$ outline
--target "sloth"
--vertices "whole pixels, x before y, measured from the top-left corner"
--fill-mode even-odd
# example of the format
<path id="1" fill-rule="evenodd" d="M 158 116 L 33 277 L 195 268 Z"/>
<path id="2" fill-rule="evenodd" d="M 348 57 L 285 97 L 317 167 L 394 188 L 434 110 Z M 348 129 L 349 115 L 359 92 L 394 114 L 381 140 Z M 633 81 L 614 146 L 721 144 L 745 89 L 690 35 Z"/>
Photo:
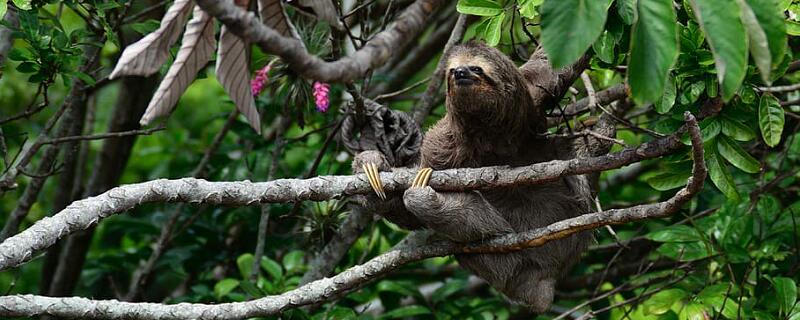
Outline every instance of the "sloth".
<path id="1" fill-rule="evenodd" d="M 589 209 L 565 179 L 541 185 L 512 187 L 468 192 L 439 192 L 426 185 L 433 170 L 504 165 L 517 166 L 558 159 L 559 150 L 543 136 L 546 120 L 543 110 L 533 102 L 524 76 L 512 61 L 501 52 L 476 41 L 452 47 L 446 54 L 446 115 L 424 134 L 419 162 L 420 169 L 411 187 L 400 194 L 385 194 L 377 172 L 391 170 L 384 156 L 378 151 L 365 151 L 357 154 L 352 164 L 355 172 L 366 174 L 379 199 L 372 196 L 363 202 L 393 223 L 408 229 L 430 228 L 439 236 L 455 242 L 466 243 L 545 226 L 558 221 L 587 213 Z M 464 253 L 454 255 L 459 263 L 483 279 L 512 302 L 524 305 L 533 311 L 541 313 L 548 310 L 553 301 L 556 281 L 574 265 L 591 240 L 590 233 L 584 232 L 537 247 L 510 253 Z"/>

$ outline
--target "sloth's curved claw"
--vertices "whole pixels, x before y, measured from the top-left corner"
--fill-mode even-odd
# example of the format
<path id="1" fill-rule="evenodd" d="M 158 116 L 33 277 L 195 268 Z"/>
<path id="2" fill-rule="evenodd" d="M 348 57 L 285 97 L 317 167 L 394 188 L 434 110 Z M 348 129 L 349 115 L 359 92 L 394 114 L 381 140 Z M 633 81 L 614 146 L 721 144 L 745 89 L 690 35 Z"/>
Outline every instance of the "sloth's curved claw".
<path id="1" fill-rule="evenodd" d="M 418 172 L 413 181 L 411 185 L 411 188 L 416 188 L 423 187 L 427 186 L 433 170 L 430 168 L 423 168 Z"/>
<path id="2" fill-rule="evenodd" d="M 386 196 L 379 174 L 377 165 L 373 163 L 366 163 L 361 166 L 363 170 L 367 177 L 369 182 L 373 190 L 379 198 L 386 201 Z"/>

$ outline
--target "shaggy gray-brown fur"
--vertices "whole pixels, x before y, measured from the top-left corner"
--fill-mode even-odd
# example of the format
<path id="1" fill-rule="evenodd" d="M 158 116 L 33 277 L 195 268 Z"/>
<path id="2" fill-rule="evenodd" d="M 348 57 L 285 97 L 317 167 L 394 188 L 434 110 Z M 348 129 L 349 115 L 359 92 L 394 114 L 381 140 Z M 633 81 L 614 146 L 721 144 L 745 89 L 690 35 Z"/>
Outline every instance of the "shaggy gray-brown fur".
<path id="1" fill-rule="evenodd" d="M 512 61 L 496 49 L 472 42 L 452 48 L 447 54 L 447 80 L 446 115 L 424 135 L 421 151 L 421 166 L 439 170 L 453 168 L 501 165 L 517 166 L 558 159 L 560 150 L 539 135 L 544 131 L 544 112 L 533 103 L 525 78 Z M 384 201 L 373 198 L 365 202 L 392 222 L 409 229 L 428 228 L 445 238 L 459 242 L 470 242 L 513 232 L 520 232 L 543 226 L 588 212 L 588 208 L 566 182 L 562 180 L 543 185 L 467 192 L 438 192 L 429 187 L 407 189 L 401 197 L 397 194 Z M 543 246 L 512 253 L 455 255 L 459 263 L 487 281 L 491 286 L 515 302 L 526 305 L 538 312 L 545 312 L 552 304 L 556 280 L 572 267 L 586 248 L 591 237 L 587 231 Z M 389 166 L 379 152 L 369 151 L 357 155 L 352 165 L 357 173 L 362 163 L 373 162 L 386 171 Z"/>

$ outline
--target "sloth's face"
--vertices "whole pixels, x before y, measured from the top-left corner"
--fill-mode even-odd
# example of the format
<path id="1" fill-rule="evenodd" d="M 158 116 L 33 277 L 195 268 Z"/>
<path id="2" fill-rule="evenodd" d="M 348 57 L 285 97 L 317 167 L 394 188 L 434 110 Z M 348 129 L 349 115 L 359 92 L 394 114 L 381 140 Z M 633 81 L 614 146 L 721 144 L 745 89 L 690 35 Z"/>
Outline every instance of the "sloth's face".
<path id="1" fill-rule="evenodd" d="M 467 93 L 479 91 L 485 92 L 492 89 L 496 86 L 496 82 L 491 75 L 494 70 L 487 60 L 481 57 L 475 56 L 459 55 L 455 55 L 448 60 L 447 79 L 449 89 L 455 91 L 452 93 Z"/>

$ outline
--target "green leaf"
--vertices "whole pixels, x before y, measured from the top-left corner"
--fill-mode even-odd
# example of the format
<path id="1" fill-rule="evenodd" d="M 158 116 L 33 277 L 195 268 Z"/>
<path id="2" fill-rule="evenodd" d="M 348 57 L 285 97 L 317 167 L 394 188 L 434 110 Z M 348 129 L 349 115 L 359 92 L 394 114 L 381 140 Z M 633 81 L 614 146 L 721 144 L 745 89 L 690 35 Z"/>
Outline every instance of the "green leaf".
<path id="1" fill-rule="evenodd" d="M 674 64 L 678 56 L 678 32 L 676 16 L 671 0 L 638 0 L 637 8 L 638 12 L 636 20 L 632 28 L 630 57 L 628 74 L 632 97 L 637 104 L 642 104 L 655 101 L 661 97 L 664 92 L 665 83 L 667 82 L 670 69 Z"/>
<path id="2" fill-rule="evenodd" d="M 39 71 L 39 67 L 36 63 L 30 62 L 23 62 L 17 66 L 16 70 L 23 73 L 33 73 Z"/>
<path id="3" fill-rule="evenodd" d="M 648 299 L 644 301 L 643 306 L 645 315 L 659 315 L 668 312 L 675 303 L 682 299 L 686 298 L 689 294 L 683 290 L 675 288 L 676 289 L 666 289 L 655 294 Z"/>
<path id="4" fill-rule="evenodd" d="M 457 10 L 459 13 L 479 16 L 494 16 L 498 15 L 503 12 L 503 8 L 500 4 L 495 1 L 489 0 L 459 0 L 457 6 Z"/>
<path id="5" fill-rule="evenodd" d="M 785 22 L 786 32 L 788 35 L 795 36 L 800 36 L 800 23 L 796 22 L 797 21 L 786 20 Z"/>
<path id="6" fill-rule="evenodd" d="M 379 319 L 390 319 L 407 318 L 415 316 L 422 315 L 431 314 L 431 311 L 427 307 L 416 305 L 409 306 L 405 306 L 397 308 L 384 314 L 379 317 Z"/>
<path id="7" fill-rule="evenodd" d="M 646 181 L 651 187 L 659 191 L 666 191 L 681 187 L 687 184 L 687 179 L 691 176 L 691 172 L 687 170 L 682 171 L 678 170 L 677 171 L 673 170 L 674 171 L 668 171 L 649 178 Z"/>
<path id="8" fill-rule="evenodd" d="M 731 200 L 739 201 L 740 197 L 732 177 L 721 160 L 716 147 L 713 146 L 717 143 L 713 142 L 706 145 L 705 152 L 706 160 L 710 178 L 716 187 Z"/>
<path id="9" fill-rule="evenodd" d="M 608 0 L 545 0 L 541 8 L 542 30 L 541 38 L 542 44 L 553 67 L 557 69 L 568 65 L 578 60 L 598 37 L 603 30 L 607 16 Z"/>
<path id="10" fill-rule="evenodd" d="M 674 105 L 677 94 L 675 79 L 673 77 L 669 77 L 666 83 L 664 88 L 664 92 L 660 98 L 654 104 L 655 109 L 658 113 L 662 114 L 666 114 L 671 110 Z"/>
<path id="11" fill-rule="evenodd" d="M 262 257 L 260 264 L 263 269 L 275 280 L 280 280 L 283 276 L 282 266 L 275 261 L 267 257 Z"/>
<path id="12" fill-rule="evenodd" d="M 435 303 L 439 303 L 446 300 L 446 299 L 454 294 L 463 290 L 468 286 L 468 282 L 464 280 L 454 279 L 449 281 L 448 281 L 441 287 L 435 290 L 431 296 L 432 301 Z"/>
<path id="13" fill-rule="evenodd" d="M 717 136 L 721 131 L 721 125 L 716 118 L 709 118 L 704 120 L 700 122 L 701 133 L 703 142 L 709 141 Z M 688 134 L 687 137 L 688 139 Z"/>
<path id="14" fill-rule="evenodd" d="M 133 23 L 130 25 L 133 30 L 142 35 L 148 34 L 158 29 L 160 25 L 159 21 L 152 19 L 150 19 L 143 22 Z"/>
<path id="15" fill-rule="evenodd" d="M 776 65 L 783 60 L 786 52 L 787 46 L 786 28 L 784 22 L 784 10 L 780 8 L 780 5 L 777 0 L 746 0 L 756 17 L 766 36 L 771 57 L 772 65 Z"/>
<path id="16" fill-rule="evenodd" d="M 519 11 L 522 16 L 528 19 L 533 19 L 536 15 L 536 7 L 542 4 L 543 0 L 524 0 L 519 3 Z"/>
<path id="17" fill-rule="evenodd" d="M 736 0 L 741 12 L 741 20 L 747 33 L 750 53 L 754 61 L 760 72 L 762 79 L 765 83 L 769 83 L 772 64 L 772 59 L 765 30 L 763 29 L 750 6 L 743 0 Z"/>
<path id="18" fill-rule="evenodd" d="M 756 320 L 776 320 L 775 316 L 767 312 L 761 311 L 754 311 L 754 313 L 753 314 Z"/>
<path id="19" fill-rule="evenodd" d="M 97 82 L 94 78 L 87 74 L 79 71 L 75 71 L 70 73 L 82 81 L 86 84 L 90 86 L 94 85 Z"/>
<path id="20" fill-rule="evenodd" d="M 301 251 L 297 250 L 293 250 L 285 255 L 282 260 L 283 265 L 287 273 L 293 273 L 297 271 L 301 271 L 304 265 L 304 261 L 303 261 L 305 253 Z"/>
<path id="21" fill-rule="evenodd" d="M 236 261 L 238 268 L 243 279 L 248 279 L 252 271 L 253 264 L 254 260 L 254 256 L 248 253 L 239 256 Z"/>
<path id="22" fill-rule="evenodd" d="M 759 197 L 756 207 L 763 220 L 772 222 L 776 221 L 779 216 L 782 209 L 780 204 L 778 200 L 774 197 L 770 195 L 763 195 Z"/>
<path id="23" fill-rule="evenodd" d="M 747 68 L 747 35 L 740 18 L 740 10 L 729 1 L 711 0 L 691 0 L 692 7 L 713 53 L 719 81 L 721 85 L 723 99 L 727 101 L 735 95 L 745 76 Z"/>
<path id="24" fill-rule="evenodd" d="M 679 319 L 690 320 L 704 320 L 710 318 L 702 304 L 697 303 L 693 302 L 690 302 L 682 308 L 679 314 Z"/>
<path id="25" fill-rule="evenodd" d="M 759 102 L 758 114 L 759 120 L 759 125 L 763 139 L 768 146 L 773 147 L 779 144 L 785 121 L 784 116 L 784 111 L 779 102 L 775 97 L 768 93 L 765 93 L 761 98 Z"/>
<path id="26" fill-rule="evenodd" d="M 717 284 L 706 287 L 697 295 L 697 300 L 707 307 L 721 313 L 729 319 L 736 319 L 739 306 L 734 297 L 728 296 L 729 293 L 733 294 L 733 288 L 730 288 L 730 284 L 724 283 L 726 284 Z"/>
<path id="27" fill-rule="evenodd" d="M 604 31 L 598 39 L 594 43 L 592 47 L 597 57 L 602 61 L 610 64 L 614 62 L 616 57 L 615 56 L 614 51 L 616 43 L 613 36 L 608 31 Z"/>
<path id="28" fill-rule="evenodd" d="M 730 119 L 726 117 L 722 117 L 720 123 L 721 121 L 721 129 L 723 134 L 735 140 L 740 141 L 748 141 L 753 140 L 756 136 L 756 132 L 746 125 L 738 121 Z"/>
<path id="29" fill-rule="evenodd" d="M 646 238 L 658 242 L 693 242 L 702 240 L 701 236 L 696 229 L 683 225 L 674 225 L 676 226 L 671 226 L 654 231 L 646 235 Z"/>
<path id="30" fill-rule="evenodd" d="M 28 50 L 17 48 L 13 48 L 9 51 L 8 56 L 8 58 L 13 61 L 25 61 L 32 60 L 33 58 L 29 52 Z"/>
<path id="31" fill-rule="evenodd" d="M 0 0 L 0 20 L 4 20 L 3 19 L 7 11 L 8 4 L 7 3 L 8 0 Z"/>
<path id="32" fill-rule="evenodd" d="M 12 0 L 15 6 L 23 10 L 28 10 L 32 9 L 31 4 L 31 0 Z M 1 16 L 0 16 L 1 19 L 3 17 Z"/>
<path id="33" fill-rule="evenodd" d="M 505 18 L 505 13 L 500 12 L 500 14 L 491 18 L 488 23 L 484 36 L 484 38 L 489 46 L 495 46 L 500 43 L 503 22 Z"/>
<path id="34" fill-rule="evenodd" d="M 634 23 L 636 15 L 636 0 L 617 0 L 616 5 L 618 14 L 623 22 L 628 25 L 630 25 Z"/>
<path id="35" fill-rule="evenodd" d="M 780 310 L 782 314 L 787 314 L 791 311 L 795 304 L 797 300 L 797 286 L 794 280 L 790 278 L 782 277 L 776 277 L 771 280 L 775 288 L 779 306 Z"/>
<path id="36" fill-rule="evenodd" d="M 235 288 L 239 286 L 239 281 L 235 279 L 227 278 L 220 281 L 215 284 L 214 289 L 215 296 L 219 299 L 225 296 L 235 289 Z"/>
<path id="37" fill-rule="evenodd" d="M 761 167 L 760 163 L 743 149 L 738 143 L 723 135 L 717 138 L 717 148 L 720 154 L 729 162 L 736 167 L 748 173 L 757 173 L 761 171 Z"/>

